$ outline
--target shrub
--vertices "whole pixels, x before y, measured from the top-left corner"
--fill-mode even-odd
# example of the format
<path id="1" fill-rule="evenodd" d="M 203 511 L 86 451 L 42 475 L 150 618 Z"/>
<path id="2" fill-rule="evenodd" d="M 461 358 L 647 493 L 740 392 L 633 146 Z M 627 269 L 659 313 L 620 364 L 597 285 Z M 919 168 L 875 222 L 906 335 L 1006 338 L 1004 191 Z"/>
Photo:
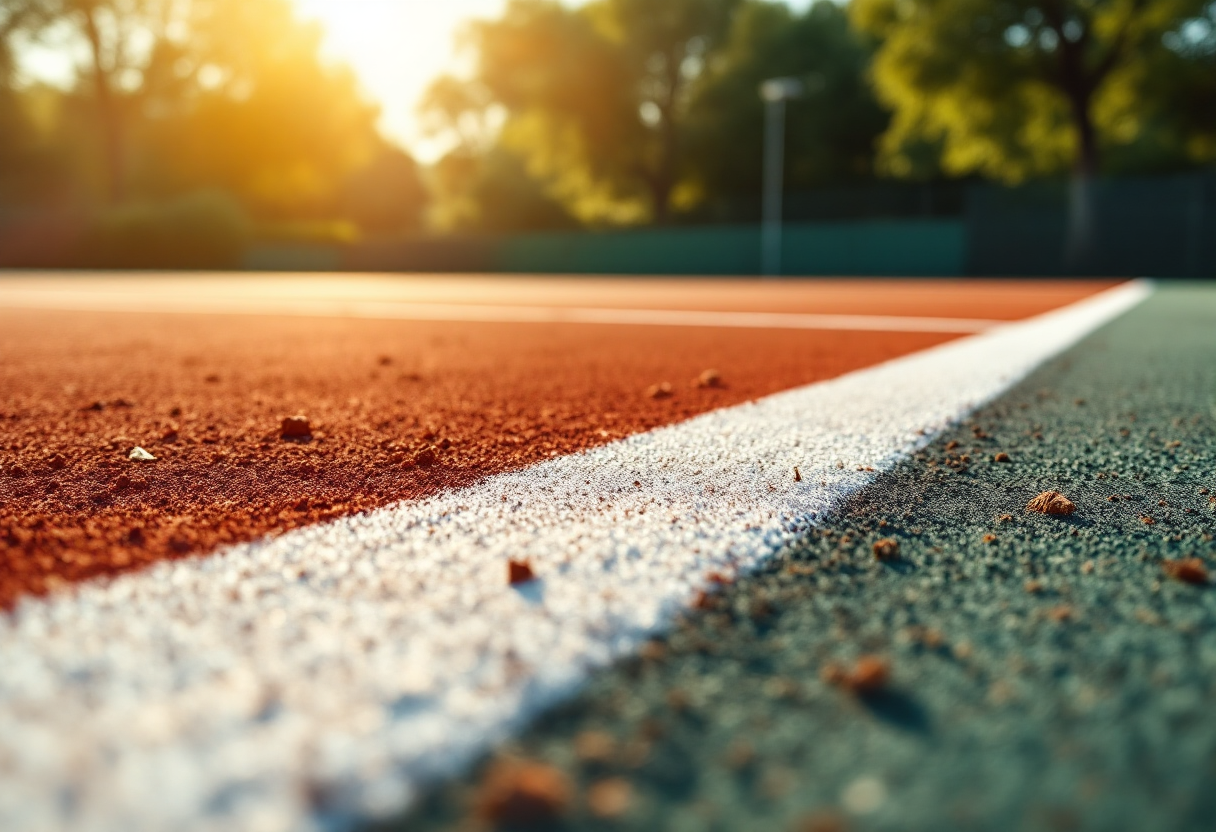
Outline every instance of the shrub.
<path id="1" fill-rule="evenodd" d="M 132 203 L 103 211 L 95 219 L 78 252 L 78 264 L 85 267 L 104 268 L 228 269 L 240 267 L 251 235 L 251 222 L 240 204 L 225 193 L 207 190 L 160 202 Z"/>

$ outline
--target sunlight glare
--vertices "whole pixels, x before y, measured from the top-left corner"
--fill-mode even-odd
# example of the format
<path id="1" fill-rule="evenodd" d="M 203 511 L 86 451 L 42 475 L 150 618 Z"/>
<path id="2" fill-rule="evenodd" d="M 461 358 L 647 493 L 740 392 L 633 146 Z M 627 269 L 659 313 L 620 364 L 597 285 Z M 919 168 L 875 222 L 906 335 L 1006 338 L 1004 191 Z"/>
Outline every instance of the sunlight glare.
<path id="1" fill-rule="evenodd" d="M 382 106 L 382 127 L 389 137 L 409 147 L 421 161 L 431 161 L 445 149 L 425 137 L 418 128 L 415 108 L 430 82 L 440 74 L 461 68 L 455 42 L 462 25 L 471 19 L 493 17 L 506 5 L 504 0 L 304 0 L 296 0 L 302 18 L 319 20 L 326 29 L 325 51 L 328 57 L 348 63 L 357 75 L 369 98 Z"/>

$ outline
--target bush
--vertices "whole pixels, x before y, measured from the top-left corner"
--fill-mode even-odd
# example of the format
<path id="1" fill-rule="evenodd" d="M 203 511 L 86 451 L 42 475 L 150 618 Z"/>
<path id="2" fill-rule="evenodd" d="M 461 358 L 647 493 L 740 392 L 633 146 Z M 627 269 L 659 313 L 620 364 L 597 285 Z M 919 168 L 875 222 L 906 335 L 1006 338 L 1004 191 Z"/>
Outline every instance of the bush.
<path id="1" fill-rule="evenodd" d="M 166 201 L 133 203 L 104 211 L 96 217 L 78 253 L 78 265 L 91 268 L 180 269 L 221 269 L 240 268 L 251 236 L 252 225 L 241 205 L 225 193 L 208 191 L 191 194 Z"/>

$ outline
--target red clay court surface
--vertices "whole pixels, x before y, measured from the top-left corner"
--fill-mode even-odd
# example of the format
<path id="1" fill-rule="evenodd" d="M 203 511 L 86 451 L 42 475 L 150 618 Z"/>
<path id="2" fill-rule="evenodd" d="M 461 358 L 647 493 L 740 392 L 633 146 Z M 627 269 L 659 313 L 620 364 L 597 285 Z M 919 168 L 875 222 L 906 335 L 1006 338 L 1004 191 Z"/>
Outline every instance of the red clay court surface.
<path id="1" fill-rule="evenodd" d="M 462 323 L 342 318 L 67 311 L 6 307 L 0 283 L 0 608 L 71 582 L 122 571 L 472 483 L 482 478 L 779 391 L 842 374 L 960 337 L 952 334 L 531 323 Z M 347 292 L 419 302 L 888 315 L 1015 320 L 1063 306 L 1108 287 L 1110 282 L 796 281 L 791 282 L 588 280 L 310 278 L 299 282 L 303 292 Z M 282 417 L 307 414 L 312 441 L 286 441 L 279 436 Z M 720 372 L 721 386 L 697 387 L 692 381 L 708 368 Z M 126 456 L 138 444 L 159 458 L 153 463 L 135 463 Z M 667 381 L 672 395 L 656 398 L 647 391 Z M 96 277 L 89 286 L 140 283 Z M 231 280 L 215 283 L 216 291 L 237 290 Z"/>

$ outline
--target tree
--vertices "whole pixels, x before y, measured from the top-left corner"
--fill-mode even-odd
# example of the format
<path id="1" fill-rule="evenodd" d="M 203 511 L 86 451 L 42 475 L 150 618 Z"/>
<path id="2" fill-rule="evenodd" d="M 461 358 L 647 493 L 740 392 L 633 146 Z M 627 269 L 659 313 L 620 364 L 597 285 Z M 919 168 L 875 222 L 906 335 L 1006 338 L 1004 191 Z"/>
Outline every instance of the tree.
<path id="1" fill-rule="evenodd" d="M 758 89 L 765 78 L 792 77 L 801 80 L 805 95 L 790 104 L 787 119 L 786 180 L 789 188 L 807 188 L 865 180 L 874 176 L 873 161 L 876 141 L 888 124 L 888 116 L 876 101 L 866 77 L 871 56 L 866 44 L 850 29 L 846 12 L 834 2 L 817 2 L 798 15 L 781 4 L 751 3 L 741 8 L 729 38 L 694 86 L 687 115 L 686 188 L 701 199 L 758 197 L 761 189 L 764 112 Z"/>
<path id="2" fill-rule="evenodd" d="M 378 108 L 363 99 L 353 74 L 345 66 L 328 64 L 321 56 L 321 26 L 298 19 L 292 0 L 5 0 L 30 6 L 21 23 L 28 34 L 63 33 L 92 56 L 75 89 L 61 94 L 65 116 L 55 129 L 75 143 L 91 143 L 103 173 L 105 197 L 111 204 L 175 199 L 193 192 L 224 190 L 262 221 L 330 219 L 345 215 L 376 233 L 396 232 L 417 224 L 426 198 L 413 160 L 377 133 Z M 68 119 L 86 105 L 98 116 L 82 131 Z"/>
<path id="3" fill-rule="evenodd" d="M 624 51 L 638 100 L 637 110 L 648 130 L 648 145 L 636 172 L 646 182 L 657 221 L 665 220 L 671 207 L 671 195 L 679 173 L 683 123 L 688 104 L 687 88 L 702 72 L 708 56 L 712 54 L 729 33 L 738 3 L 731 0 L 666 0 L 658 4 L 650 0 L 607 0 L 600 14 L 609 22 L 605 28 Z"/>
<path id="4" fill-rule="evenodd" d="M 56 24 L 72 29 L 87 48 L 90 62 L 89 72 L 101 135 L 109 200 L 117 203 L 125 197 L 126 176 L 125 117 L 123 110 L 123 80 L 128 72 L 138 73 L 142 56 L 133 43 L 138 34 L 150 31 L 157 17 L 154 12 L 166 8 L 172 0 L 14 0 L 10 17 L 14 24 L 11 30 L 3 33 L 5 49 L 11 44 L 11 35 L 20 29 L 34 36 Z"/>
<path id="5" fill-rule="evenodd" d="M 1158 132 L 1171 152 L 1168 158 L 1175 163 L 1203 164 L 1216 161 L 1216 2 L 1211 2 L 1202 15 L 1186 19 L 1162 38 L 1165 49 L 1157 52 L 1148 66 L 1139 89 L 1141 99 L 1148 103 L 1150 116 L 1159 127 Z"/>
<path id="6" fill-rule="evenodd" d="M 705 57 L 724 38 L 739 0 L 601 0 L 573 9 L 552 0 L 512 0 L 501 19 L 477 23 L 468 32 L 468 42 L 478 57 L 475 74 L 467 80 L 442 79 L 433 90 L 425 108 L 432 117 L 440 116 L 458 134 L 462 125 L 487 122 L 487 115 L 502 114 L 499 142 L 525 160 L 529 173 L 545 182 L 548 191 L 586 222 L 624 222 L 667 218 L 680 167 L 683 118 L 687 108 L 689 84 L 703 69 Z"/>
<path id="7" fill-rule="evenodd" d="M 164 48 L 165 60 L 151 62 L 140 91 L 144 116 L 140 126 L 144 163 L 139 175 L 141 187 L 177 191 L 218 186 L 237 196 L 258 215 L 275 219 L 316 217 L 333 213 L 347 178 L 383 156 L 386 146 L 376 130 L 377 108 L 362 99 L 354 75 L 345 67 L 328 65 L 320 58 L 322 31 L 318 25 L 299 21 L 289 0 L 194 0 L 180 30 L 184 37 Z"/>
<path id="8" fill-rule="evenodd" d="M 1077 267 L 1087 258 L 1091 244 L 1092 180 L 1100 171 L 1103 144 L 1117 142 L 1136 98 L 1120 91 L 1138 78 L 1146 61 L 1163 49 L 1162 38 L 1183 20 L 1198 15 L 1209 0 L 854 0 L 850 8 L 855 25 L 880 41 L 873 71 L 878 94 L 895 112 L 882 146 L 885 162 L 896 174 L 913 174 L 911 148 L 925 141 L 939 146 L 944 169 L 957 174 L 977 172 L 1015 182 L 1030 175 L 1054 172 L 1070 161 L 1073 177 L 1069 259 Z"/>

